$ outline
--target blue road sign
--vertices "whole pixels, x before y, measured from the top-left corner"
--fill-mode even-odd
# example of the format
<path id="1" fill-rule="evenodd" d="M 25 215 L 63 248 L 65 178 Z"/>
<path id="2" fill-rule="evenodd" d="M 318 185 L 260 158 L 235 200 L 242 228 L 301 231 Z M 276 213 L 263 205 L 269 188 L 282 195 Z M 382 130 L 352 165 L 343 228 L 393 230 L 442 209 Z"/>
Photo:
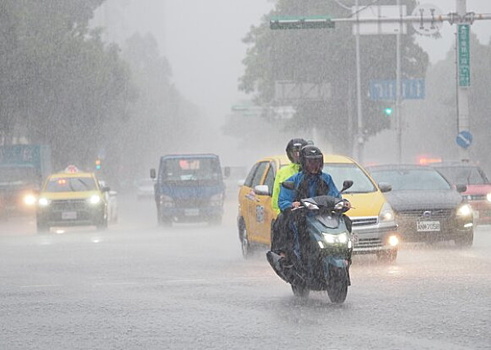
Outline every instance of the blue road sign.
<path id="1" fill-rule="evenodd" d="M 371 80 L 369 89 L 370 95 L 370 100 L 396 100 L 396 80 Z M 401 82 L 401 95 L 402 99 L 425 99 L 425 79 L 403 79 Z"/>
<path id="2" fill-rule="evenodd" d="M 468 131 L 464 130 L 464 131 L 459 132 L 456 138 L 456 143 L 461 147 L 465 149 L 467 149 L 472 143 L 473 138 L 472 134 Z"/>

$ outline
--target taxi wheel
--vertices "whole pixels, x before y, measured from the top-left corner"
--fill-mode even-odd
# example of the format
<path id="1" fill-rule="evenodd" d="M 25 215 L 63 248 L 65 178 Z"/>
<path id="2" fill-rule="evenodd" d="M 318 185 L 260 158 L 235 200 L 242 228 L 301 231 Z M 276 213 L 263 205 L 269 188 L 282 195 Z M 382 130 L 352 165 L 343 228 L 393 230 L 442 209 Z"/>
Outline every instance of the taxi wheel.
<path id="1" fill-rule="evenodd" d="M 454 239 L 455 245 L 460 248 L 471 247 L 473 244 L 474 233 L 473 230 L 472 230 L 459 237 Z"/>
<path id="2" fill-rule="evenodd" d="M 108 225 L 108 220 L 107 216 L 105 217 L 103 217 L 96 225 L 97 229 L 101 231 L 107 229 Z"/>
<path id="3" fill-rule="evenodd" d="M 50 228 L 49 227 L 49 226 L 44 223 L 38 221 L 36 225 L 37 227 L 37 233 L 39 234 L 48 233 Z"/>
<path id="4" fill-rule="evenodd" d="M 239 224 L 239 236 L 241 244 L 242 256 L 243 254 L 244 259 L 248 259 L 252 254 L 253 253 L 253 249 L 248 239 L 247 231 L 245 223 L 244 223 L 242 219 Z"/>

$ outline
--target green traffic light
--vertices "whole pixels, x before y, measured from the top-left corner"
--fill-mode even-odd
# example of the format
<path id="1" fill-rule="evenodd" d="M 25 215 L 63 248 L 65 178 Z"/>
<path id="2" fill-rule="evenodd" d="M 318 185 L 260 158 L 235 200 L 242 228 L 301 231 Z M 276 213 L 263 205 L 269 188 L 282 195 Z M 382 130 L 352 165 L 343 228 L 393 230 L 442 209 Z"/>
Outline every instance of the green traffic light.
<path id="1" fill-rule="evenodd" d="M 393 111 L 394 110 L 390 107 L 388 107 L 384 109 L 384 113 L 388 116 L 392 115 Z"/>

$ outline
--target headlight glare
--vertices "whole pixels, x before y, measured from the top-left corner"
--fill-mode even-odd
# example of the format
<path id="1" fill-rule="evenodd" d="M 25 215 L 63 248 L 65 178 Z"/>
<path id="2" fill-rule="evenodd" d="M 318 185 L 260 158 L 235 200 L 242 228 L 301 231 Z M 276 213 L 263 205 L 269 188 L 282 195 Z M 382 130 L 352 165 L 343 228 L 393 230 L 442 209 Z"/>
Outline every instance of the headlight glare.
<path id="1" fill-rule="evenodd" d="M 464 217 L 471 216 L 472 214 L 472 209 L 470 205 L 468 204 L 464 204 L 460 206 L 457 211 L 457 216 Z"/>
<path id="2" fill-rule="evenodd" d="M 33 206 L 36 202 L 36 197 L 32 194 L 28 194 L 23 197 L 24 204 L 26 204 L 28 206 Z"/>
<path id="3" fill-rule="evenodd" d="M 100 203 L 101 201 L 101 197 L 98 195 L 91 195 L 93 196 L 89 197 L 87 201 L 92 205 L 96 205 Z"/>
<path id="4" fill-rule="evenodd" d="M 43 197 L 38 200 L 38 205 L 42 207 L 45 207 L 50 205 L 51 201 L 48 199 Z"/>
<path id="5" fill-rule="evenodd" d="M 488 193 L 486 197 L 487 199 L 487 201 L 491 202 L 491 193 Z"/>
<path id="6" fill-rule="evenodd" d="M 349 242 L 349 238 L 347 233 L 343 232 L 344 233 L 336 234 L 323 233 L 324 241 L 325 243 L 330 244 L 345 244 Z"/>

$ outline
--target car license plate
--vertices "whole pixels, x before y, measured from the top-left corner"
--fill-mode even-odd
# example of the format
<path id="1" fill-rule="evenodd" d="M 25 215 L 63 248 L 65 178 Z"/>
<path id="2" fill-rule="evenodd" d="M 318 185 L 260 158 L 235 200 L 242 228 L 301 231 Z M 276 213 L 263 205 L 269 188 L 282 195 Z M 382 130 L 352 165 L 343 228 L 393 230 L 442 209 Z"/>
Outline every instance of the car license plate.
<path id="1" fill-rule="evenodd" d="M 62 212 L 62 220 L 70 220 L 77 219 L 77 212 L 73 211 L 69 211 L 71 212 Z"/>
<path id="2" fill-rule="evenodd" d="M 185 209 L 184 213 L 186 217 L 187 216 L 198 216 L 199 214 L 199 209 Z"/>
<path id="3" fill-rule="evenodd" d="M 418 222 L 417 223 L 417 231 L 421 231 L 419 232 L 426 231 L 440 231 L 440 222 L 438 221 L 420 221 Z"/>

